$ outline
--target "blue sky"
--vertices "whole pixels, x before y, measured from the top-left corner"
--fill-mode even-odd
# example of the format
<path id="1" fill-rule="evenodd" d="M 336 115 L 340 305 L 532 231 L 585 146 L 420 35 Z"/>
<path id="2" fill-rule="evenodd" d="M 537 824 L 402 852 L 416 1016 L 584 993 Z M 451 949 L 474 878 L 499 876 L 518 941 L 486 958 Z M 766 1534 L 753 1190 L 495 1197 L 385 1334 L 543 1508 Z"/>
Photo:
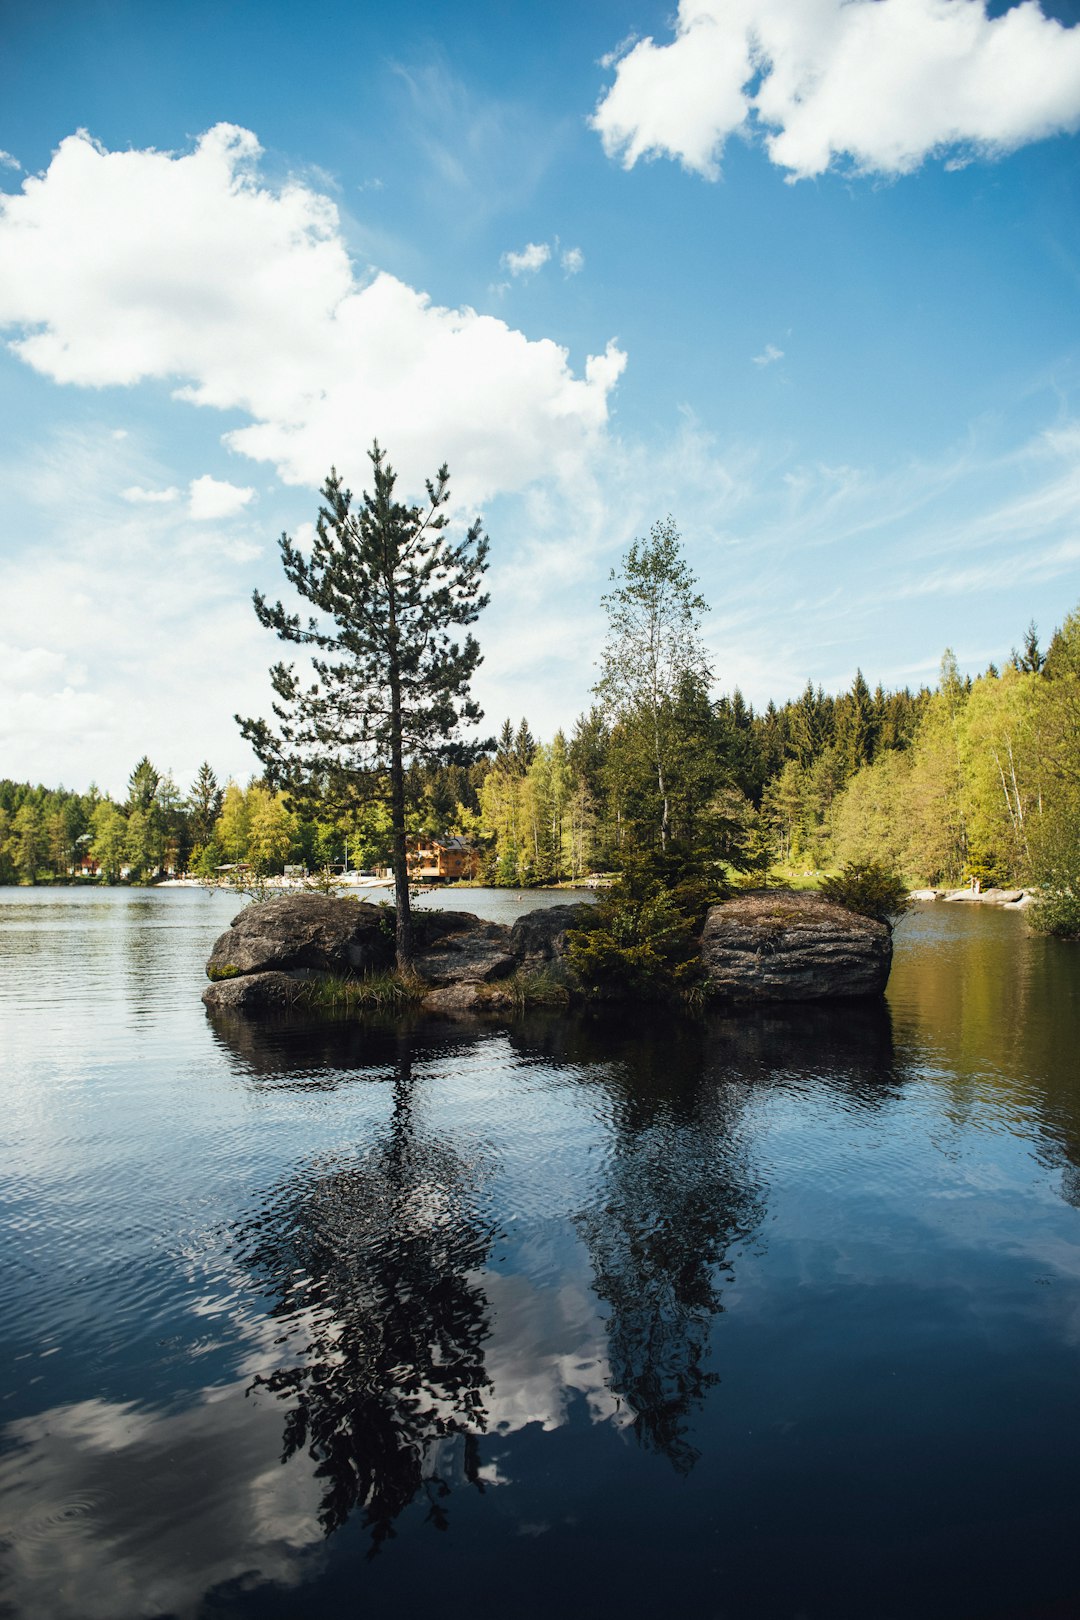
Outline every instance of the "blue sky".
<path id="1" fill-rule="evenodd" d="M 794 695 L 809 678 L 838 690 L 857 670 L 890 686 L 931 678 L 946 644 L 972 673 L 1006 657 L 1034 616 L 1045 638 L 1080 596 L 1080 168 L 1080 7 L 937 0 L 683 0 L 680 9 L 638 4 L 315 5 L 0 3 L 0 428 L 0 774 L 120 790 L 142 751 L 186 785 L 202 757 L 243 779 L 253 766 L 230 716 L 267 708 L 266 670 L 280 650 L 250 611 L 251 588 L 279 592 L 278 533 L 303 533 L 332 460 L 360 488 L 376 433 L 410 486 L 448 459 L 461 518 L 482 509 L 492 541 L 491 605 L 478 628 L 486 657 L 477 686 L 493 730 L 510 713 L 546 736 L 586 707 L 605 626 L 599 598 L 628 541 L 671 513 L 712 610 L 705 625 L 721 691 L 737 685 L 757 704 Z"/>

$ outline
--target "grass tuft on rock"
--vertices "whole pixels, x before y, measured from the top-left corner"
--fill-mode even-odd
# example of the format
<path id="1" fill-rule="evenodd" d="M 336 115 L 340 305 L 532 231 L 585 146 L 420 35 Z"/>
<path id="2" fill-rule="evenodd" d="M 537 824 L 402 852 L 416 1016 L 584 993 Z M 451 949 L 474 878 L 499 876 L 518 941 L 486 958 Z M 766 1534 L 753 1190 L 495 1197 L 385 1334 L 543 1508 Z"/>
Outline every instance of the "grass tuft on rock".
<path id="1" fill-rule="evenodd" d="M 296 1000 L 314 1010 L 331 1011 L 400 1010 L 417 1005 L 431 987 L 415 976 L 390 971 L 365 976 L 358 979 L 347 979 L 330 976 L 301 981 Z"/>

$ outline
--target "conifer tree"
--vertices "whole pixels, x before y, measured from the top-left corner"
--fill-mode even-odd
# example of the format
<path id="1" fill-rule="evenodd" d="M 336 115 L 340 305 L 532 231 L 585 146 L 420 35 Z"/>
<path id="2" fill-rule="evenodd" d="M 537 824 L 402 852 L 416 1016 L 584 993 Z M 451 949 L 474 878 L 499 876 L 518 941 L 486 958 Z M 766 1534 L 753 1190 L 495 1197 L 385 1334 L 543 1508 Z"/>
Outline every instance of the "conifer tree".
<path id="1" fill-rule="evenodd" d="M 129 777 L 127 807 L 129 811 L 139 810 L 150 813 L 155 804 L 161 778 L 158 772 L 145 754 L 134 768 Z"/>
<path id="2" fill-rule="evenodd" d="M 858 669 L 850 691 L 836 702 L 836 741 L 845 775 L 851 777 L 873 757 L 876 731 L 874 703 L 861 669 Z"/>
<path id="3" fill-rule="evenodd" d="M 501 728 L 497 740 L 494 764 L 496 769 L 500 769 L 509 774 L 514 773 L 516 763 L 514 749 L 514 730 L 512 722 L 508 717 Z"/>
<path id="4" fill-rule="evenodd" d="M 522 717 L 514 739 L 513 749 L 515 762 L 520 775 L 524 777 L 533 761 L 537 748 L 536 742 L 531 732 L 526 719 Z"/>
<path id="5" fill-rule="evenodd" d="M 449 474 L 445 464 L 427 485 L 427 507 L 402 504 L 394 496 L 396 477 L 377 442 L 370 452 L 374 487 L 356 503 L 334 468 L 326 481 L 310 558 L 284 533 L 279 545 L 286 579 L 319 613 L 305 619 L 254 592 L 258 620 L 285 641 L 312 650 L 310 685 L 293 666 L 278 663 L 271 669 L 276 727 L 264 719 L 236 718 L 266 771 L 269 786 L 284 785 L 293 801 L 310 796 L 350 803 L 378 791 L 389 801 L 396 908 L 396 947 L 399 968 L 410 965 L 412 940 L 406 853 L 406 767 L 411 760 L 465 759 L 470 753 L 458 739 L 458 727 L 481 719 L 481 711 L 469 694 L 469 684 L 482 656 L 471 633 L 458 645 L 449 632 L 474 622 L 489 598 L 479 592 L 489 544 L 477 520 L 458 542 L 446 535 Z"/>
<path id="6" fill-rule="evenodd" d="M 203 761 L 198 770 L 188 800 L 188 810 L 190 818 L 192 836 L 197 846 L 205 846 L 212 836 L 214 825 L 221 813 L 224 793 L 209 762 Z"/>

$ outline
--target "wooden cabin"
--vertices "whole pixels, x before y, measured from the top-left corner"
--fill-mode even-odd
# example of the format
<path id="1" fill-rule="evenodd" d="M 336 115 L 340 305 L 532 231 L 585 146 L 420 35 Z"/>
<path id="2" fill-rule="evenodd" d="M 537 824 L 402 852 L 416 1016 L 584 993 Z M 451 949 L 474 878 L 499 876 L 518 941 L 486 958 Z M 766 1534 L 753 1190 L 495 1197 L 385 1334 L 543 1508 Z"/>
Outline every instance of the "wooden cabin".
<path id="1" fill-rule="evenodd" d="M 453 836 L 444 838 L 409 838 L 407 849 L 407 858 L 410 879 L 420 881 L 461 881 L 475 878 L 479 868 L 479 853 L 469 841 L 462 837 Z"/>

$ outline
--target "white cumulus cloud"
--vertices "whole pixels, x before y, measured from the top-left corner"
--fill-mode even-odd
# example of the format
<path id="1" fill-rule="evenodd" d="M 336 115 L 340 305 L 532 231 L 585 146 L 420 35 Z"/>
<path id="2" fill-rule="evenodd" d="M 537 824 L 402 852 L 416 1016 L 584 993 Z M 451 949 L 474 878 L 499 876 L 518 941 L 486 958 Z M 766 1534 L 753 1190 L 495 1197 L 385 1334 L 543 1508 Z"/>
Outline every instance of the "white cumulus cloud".
<path id="1" fill-rule="evenodd" d="M 561 264 L 564 271 L 567 275 L 573 275 L 579 273 L 584 267 L 585 260 L 583 252 L 580 247 L 572 247 L 563 251 L 561 257 Z"/>
<path id="2" fill-rule="evenodd" d="M 821 174 L 843 157 L 859 172 L 897 175 L 912 171 L 932 153 L 1000 155 L 1028 142 L 1077 127 L 1080 122 L 1080 27 L 1065 28 L 1028 0 L 991 19 L 982 0 L 680 0 L 673 41 L 659 44 L 649 37 L 636 42 L 617 62 L 614 82 L 602 97 L 592 120 L 607 153 L 630 168 L 641 158 L 668 156 L 707 178 L 716 178 L 725 142 L 732 134 L 763 135 L 768 156 L 794 180 Z"/>
<path id="3" fill-rule="evenodd" d="M 609 398 L 626 361 L 614 342 L 574 374 L 566 350 L 549 340 L 532 341 L 502 321 L 467 308 L 445 308 L 388 273 L 359 274 L 349 259 L 334 202 L 297 180 L 270 186 L 258 174 L 259 144 L 251 132 L 222 123 L 201 137 L 192 152 L 107 151 L 82 132 L 62 141 L 45 175 L 25 178 L 20 193 L 0 197 L 0 325 L 16 329 L 10 347 L 24 362 L 58 382 L 93 387 L 166 378 L 190 404 L 244 413 L 250 420 L 224 437 L 230 449 L 273 464 L 286 483 L 318 485 L 333 462 L 358 482 L 367 470 L 363 452 L 376 436 L 388 448 L 406 489 L 417 491 L 443 460 L 450 462 L 456 501 L 466 506 L 548 477 L 574 479 L 607 428 Z"/>
<path id="4" fill-rule="evenodd" d="M 551 248 L 547 243 L 530 243 L 520 251 L 506 251 L 501 260 L 513 276 L 534 274 L 551 259 Z"/>
<path id="5" fill-rule="evenodd" d="M 191 518 L 197 521 L 215 520 L 236 515 L 254 498 L 255 490 L 250 487 L 239 487 L 227 481 L 218 480 L 209 475 L 204 475 L 191 481 L 189 492 L 189 510 Z"/>

